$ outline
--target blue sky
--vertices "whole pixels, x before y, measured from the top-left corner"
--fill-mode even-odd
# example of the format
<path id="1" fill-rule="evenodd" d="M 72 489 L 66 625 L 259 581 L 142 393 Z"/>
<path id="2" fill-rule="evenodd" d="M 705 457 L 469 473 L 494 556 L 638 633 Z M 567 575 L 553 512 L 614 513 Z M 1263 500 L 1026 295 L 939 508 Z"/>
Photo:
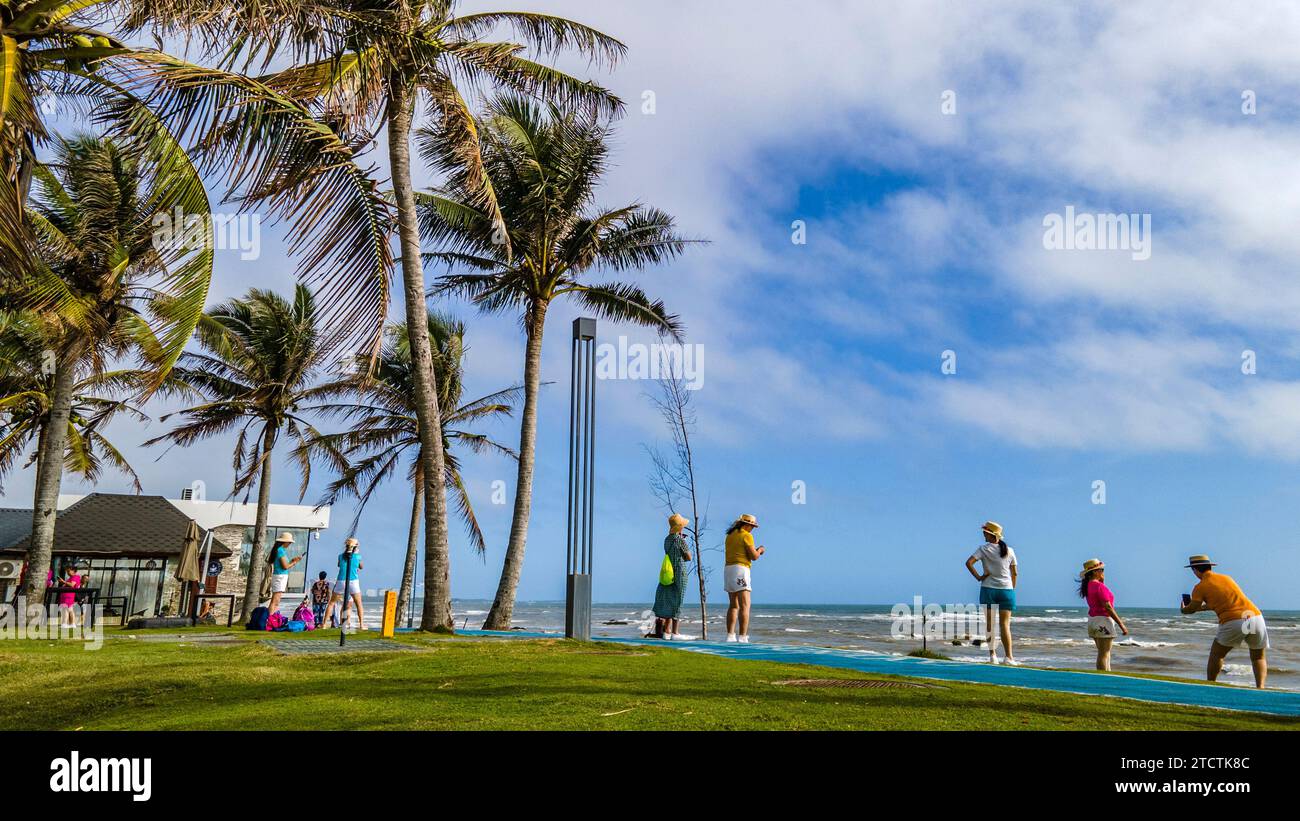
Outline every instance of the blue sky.
<path id="1" fill-rule="evenodd" d="M 631 53 L 614 73 L 597 75 L 628 101 L 602 203 L 643 200 L 676 215 L 684 232 L 712 242 L 637 280 L 684 318 L 689 340 L 706 351 L 696 447 L 716 545 L 727 520 L 744 511 L 757 514 L 769 553 L 754 571 L 758 602 L 898 603 L 919 594 L 936 601 L 969 601 L 976 593 L 962 566 L 986 517 L 1002 522 L 1021 559 L 1022 603 L 1065 603 L 1082 560 L 1104 557 L 1119 604 L 1171 606 L 1191 583 L 1184 557 L 1211 551 L 1262 607 L 1295 608 L 1300 441 L 1300 244 L 1293 220 L 1300 206 L 1297 11 L 1265 3 L 1248 16 L 1200 3 L 1091 4 L 1083 10 L 1027 4 L 807 3 L 795 19 L 778 1 L 638 4 L 556 0 L 515 4 L 571 16 L 625 39 Z M 643 446 L 667 439 L 640 381 L 601 381 L 595 596 L 602 601 L 651 601 L 666 513 L 656 505 Z M 569 306 L 549 317 L 536 493 L 521 599 L 563 597 Z M 490 551 L 480 560 L 454 531 L 453 592 L 458 599 L 493 595 L 511 507 L 491 504 L 491 482 L 514 479 L 506 460 L 466 457 L 467 475 Z M 1124 250 L 1045 250 L 1042 219 L 1070 205 L 1080 212 L 1151 214 L 1152 256 L 1139 262 Z M 229 486 L 229 442 L 210 442 L 160 459 L 134 446 L 162 428 L 116 429 L 151 492 L 173 495 L 199 477 L 212 489 Z M 523 344 L 514 318 L 479 318 L 469 306 L 447 305 L 470 322 L 469 391 L 484 394 L 520 380 Z M 392 484 L 361 520 L 369 587 L 396 583 L 410 496 Z M 270 230 L 257 262 L 222 253 L 213 303 L 260 284 L 288 289 L 293 265 Z M 343 504 L 321 545 L 333 550 L 352 512 Z M 296 501 L 296 480 L 281 466 L 274 501 Z M 644 331 L 602 325 L 601 339 L 651 340 Z M 721 601 L 720 552 L 712 552 L 711 601 Z M 30 479 L 9 481 L 7 504 L 28 498 Z M 807 504 L 791 504 L 792 482 L 806 482 Z M 1241 373 L 1242 351 L 1255 351 L 1257 373 Z M 791 243 L 793 221 L 807 224 L 807 244 Z M 956 353 L 957 373 L 940 373 L 943 351 Z M 1093 482 L 1106 482 L 1106 504 L 1093 504 Z M 491 430 L 506 442 L 518 436 L 507 423 Z M 955 92 L 955 114 L 940 109 L 946 91 Z M 654 92 L 655 113 L 642 111 L 643 92 Z M 1243 92 L 1252 92 L 1256 113 L 1243 113 Z M 109 476 L 100 489 L 125 490 L 126 483 Z"/>

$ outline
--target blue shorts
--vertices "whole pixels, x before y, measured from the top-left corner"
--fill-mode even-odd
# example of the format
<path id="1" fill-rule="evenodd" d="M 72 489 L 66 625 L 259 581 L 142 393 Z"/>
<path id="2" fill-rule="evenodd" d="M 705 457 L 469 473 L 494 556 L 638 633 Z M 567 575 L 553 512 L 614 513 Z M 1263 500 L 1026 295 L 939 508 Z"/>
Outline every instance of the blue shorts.
<path id="1" fill-rule="evenodd" d="M 996 605 L 1001 609 L 1011 612 L 1015 612 L 1016 604 L 1016 589 L 1008 589 L 985 587 L 981 587 L 979 601 L 980 605 Z"/>

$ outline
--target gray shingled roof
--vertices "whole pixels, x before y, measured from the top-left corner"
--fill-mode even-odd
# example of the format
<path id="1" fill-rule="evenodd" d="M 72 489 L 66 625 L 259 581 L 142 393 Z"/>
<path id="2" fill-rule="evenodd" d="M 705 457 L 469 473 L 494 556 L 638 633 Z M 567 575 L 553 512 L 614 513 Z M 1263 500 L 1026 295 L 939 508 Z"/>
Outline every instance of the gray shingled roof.
<path id="1" fill-rule="evenodd" d="M 0 548 L 6 547 L 27 536 L 31 531 L 32 509 L 8 508 L 0 508 Z"/>
<path id="2" fill-rule="evenodd" d="M 92 493 L 58 513 L 54 549 L 56 554 L 151 556 L 180 554 L 189 519 L 162 496 Z M 16 539 L 0 543 L 0 553 L 26 552 L 29 547 L 31 510 L 27 510 L 28 525 Z M 211 556 L 224 557 L 232 553 L 220 541 L 213 539 Z M 0 527 L 4 527 L 5 516 L 0 513 Z M 200 539 L 206 534 L 200 527 Z"/>

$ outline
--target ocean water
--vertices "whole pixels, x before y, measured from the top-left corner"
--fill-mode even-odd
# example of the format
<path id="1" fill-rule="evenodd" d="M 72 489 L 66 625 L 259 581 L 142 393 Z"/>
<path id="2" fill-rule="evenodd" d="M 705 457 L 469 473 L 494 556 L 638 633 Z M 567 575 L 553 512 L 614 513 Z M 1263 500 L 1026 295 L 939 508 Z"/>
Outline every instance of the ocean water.
<path id="1" fill-rule="evenodd" d="M 780 605 L 760 604 L 753 606 L 750 630 L 751 642 L 809 645 L 904 655 L 923 644 L 909 620 L 897 636 L 889 605 Z M 1185 616 L 1171 608 L 1126 608 L 1121 611 L 1131 635 L 1116 639 L 1112 651 L 1112 670 L 1142 672 L 1203 680 L 1208 650 L 1218 625 L 1212 615 Z M 1052 607 L 1020 607 L 1013 618 L 1012 627 L 1016 658 L 1027 664 L 1069 669 L 1094 669 L 1096 647 L 1086 633 L 1087 610 L 1075 604 Z M 1300 611 L 1266 611 L 1271 645 L 1269 652 L 1269 687 L 1300 690 Z M 592 635 L 614 637 L 639 637 L 653 629 L 653 617 L 646 603 L 594 603 Z M 926 640 L 929 648 L 963 662 L 987 663 L 987 650 L 967 639 L 983 638 L 982 620 L 971 623 L 947 614 L 943 619 L 946 637 Z M 564 602 L 517 602 L 513 626 L 530 631 L 563 632 Z M 1220 682 L 1248 686 L 1254 685 L 1248 653 L 1244 646 L 1229 653 Z M 459 599 L 453 602 L 457 628 L 480 628 L 491 602 Z M 725 603 L 710 603 L 708 614 L 708 639 L 725 639 Z M 702 634 L 699 607 L 697 603 L 684 606 L 680 632 L 692 639 Z M 380 602 L 366 600 L 366 626 L 377 628 L 381 612 Z"/>

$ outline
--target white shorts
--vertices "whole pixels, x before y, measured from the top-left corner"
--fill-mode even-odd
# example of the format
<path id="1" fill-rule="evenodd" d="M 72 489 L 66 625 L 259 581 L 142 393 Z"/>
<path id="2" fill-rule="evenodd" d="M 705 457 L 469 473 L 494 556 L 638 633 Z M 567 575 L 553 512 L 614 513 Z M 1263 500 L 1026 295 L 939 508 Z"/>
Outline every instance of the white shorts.
<path id="1" fill-rule="evenodd" d="M 1238 647 L 1244 642 L 1249 649 L 1256 650 L 1266 649 L 1270 647 L 1265 620 L 1262 615 L 1255 615 L 1247 618 L 1228 621 L 1220 624 L 1215 640 L 1218 644 L 1231 648 Z"/>
<path id="2" fill-rule="evenodd" d="M 359 580 L 354 579 L 345 583 L 347 587 L 347 593 L 353 595 L 360 595 L 361 591 L 359 583 Z M 343 595 L 345 582 L 341 580 L 337 580 L 334 585 L 333 590 L 333 595 Z"/>
<path id="3" fill-rule="evenodd" d="M 724 566 L 724 590 L 728 593 L 751 592 L 751 567 L 743 565 L 734 564 Z"/>
<path id="4" fill-rule="evenodd" d="M 1090 616 L 1087 623 L 1087 632 L 1089 637 L 1095 639 L 1115 638 L 1120 634 L 1115 621 L 1108 616 Z"/>
<path id="5" fill-rule="evenodd" d="M 274 593 L 283 593 L 287 591 L 289 579 L 289 574 L 272 574 L 272 580 L 271 591 Z"/>

